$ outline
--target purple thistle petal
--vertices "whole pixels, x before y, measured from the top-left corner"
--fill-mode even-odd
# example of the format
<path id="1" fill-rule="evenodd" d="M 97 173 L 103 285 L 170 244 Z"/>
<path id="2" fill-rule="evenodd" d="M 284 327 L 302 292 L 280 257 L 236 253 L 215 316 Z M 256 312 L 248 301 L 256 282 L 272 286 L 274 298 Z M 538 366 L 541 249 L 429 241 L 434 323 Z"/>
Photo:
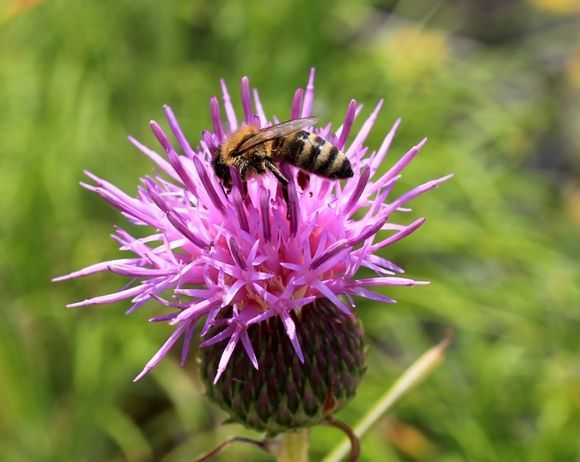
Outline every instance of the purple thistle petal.
<path id="1" fill-rule="evenodd" d="M 174 325 L 185 321 L 189 319 L 198 319 L 207 313 L 214 308 L 219 307 L 223 305 L 221 298 L 222 297 L 216 296 L 206 300 L 204 300 L 198 303 L 193 304 L 184 310 L 174 319 L 169 324 Z"/>
<path id="2" fill-rule="evenodd" d="M 187 308 L 187 305 L 183 303 L 172 302 L 164 299 L 156 294 L 151 294 L 151 298 L 159 302 L 160 303 L 165 306 L 171 307 L 178 308 L 181 310 Z M 178 311 L 175 315 L 179 314 L 179 312 Z M 150 322 L 152 318 L 151 317 Z"/>
<path id="3" fill-rule="evenodd" d="M 216 208 L 223 212 L 224 210 L 224 204 L 218 193 L 211 182 L 207 173 L 205 167 L 202 162 L 198 157 L 195 157 L 192 159 L 197 173 L 211 201 Z"/>
<path id="4" fill-rule="evenodd" d="M 316 300 L 316 296 L 310 296 L 299 299 L 294 299 L 292 300 L 293 308 L 300 308 L 313 302 Z"/>
<path id="5" fill-rule="evenodd" d="M 343 269 L 340 267 L 344 266 L 346 261 L 348 261 L 348 257 L 349 249 L 346 247 L 323 263 L 317 268 L 318 274 L 325 274 L 332 271 L 334 269 Z"/>
<path id="6" fill-rule="evenodd" d="M 270 218 L 269 214 L 270 206 L 270 198 L 268 190 L 263 187 L 260 187 L 260 212 L 262 228 L 262 234 L 266 242 L 269 242 L 271 239 Z"/>
<path id="7" fill-rule="evenodd" d="M 256 240 L 248 253 L 248 257 L 247 257 L 246 261 L 249 262 L 254 265 L 260 264 L 260 261 L 263 261 L 263 259 L 257 259 L 256 257 L 261 243 L 260 240 Z"/>
<path id="8" fill-rule="evenodd" d="M 151 129 L 154 135 L 165 151 L 167 153 L 174 151 L 170 141 L 164 131 L 157 122 L 152 120 L 150 124 Z M 177 158 L 177 153 L 174 153 L 174 157 Z"/>
<path id="9" fill-rule="evenodd" d="M 241 335 L 241 330 L 234 330 L 223 352 L 219 362 L 216 375 L 213 382 L 215 385 L 223 373 L 232 355 Z"/>
<path id="10" fill-rule="evenodd" d="M 247 265 L 244 259 L 240 253 L 239 247 L 237 243 L 234 239 L 230 237 L 227 242 L 232 257 L 237 266 L 244 270 L 248 269 Z"/>
<path id="11" fill-rule="evenodd" d="M 103 191 L 118 199 L 120 203 L 125 204 L 126 207 L 147 216 L 147 206 L 136 199 L 131 197 L 115 186 L 90 172 L 84 169 L 83 173 L 97 184 L 99 190 Z M 96 190 L 97 188 L 81 183 L 85 188 Z"/>
<path id="12" fill-rule="evenodd" d="M 304 97 L 302 108 L 301 117 L 307 117 L 312 115 L 312 109 L 314 97 L 314 89 L 315 69 L 311 68 L 309 77 L 305 92 Z"/>
<path id="13" fill-rule="evenodd" d="M 153 133 L 156 138 L 161 145 L 165 152 L 171 165 L 181 178 L 183 173 L 183 169 L 180 162 L 180 157 L 174 149 L 170 141 L 164 131 L 156 121 L 150 121 L 150 126 Z"/>
<path id="14" fill-rule="evenodd" d="M 189 355 L 192 338 L 195 330 L 196 324 L 195 322 L 191 322 L 186 330 L 184 334 L 180 363 L 181 367 L 184 367 Z"/>
<path id="15" fill-rule="evenodd" d="M 101 272 L 105 271 L 109 271 L 112 266 L 117 265 L 121 265 L 133 263 L 137 264 L 137 263 L 141 261 L 140 259 L 116 259 L 118 260 L 113 260 L 90 265 L 80 270 L 75 271 L 70 273 L 66 275 L 55 277 L 50 280 L 53 282 L 58 282 L 81 277 L 87 276 Z"/>
<path id="16" fill-rule="evenodd" d="M 205 340 L 199 344 L 199 348 L 204 348 L 218 343 L 232 336 L 236 329 L 235 325 L 230 325 L 209 339 Z"/>
<path id="17" fill-rule="evenodd" d="M 252 324 L 257 324 L 276 316 L 279 316 L 279 312 L 274 310 L 275 309 L 270 309 L 272 310 L 265 311 L 260 314 L 249 320 L 246 324 L 249 328 Z"/>
<path id="18" fill-rule="evenodd" d="M 444 182 L 452 178 L 454 176 L 452 175 L 447 175 L 438 179 L 429 181 L 420 186 L 413 189 L 402 195 L 393 202 L 389 207 L 393 208 L 397 208 L 401 205 L 421 195 L 430 190 L 435 188 Z"/>
<path id="19" fill-rule="evenodd" d="M 133 277 L 148 277 L 167 276 L 171 275 L 175 273 L 175 268 L 148 268 L 136 266 L 122 265 L 114 264 L 109 266 L 108 270 L 116 274 Z"/>
<path id="20" fill-rule="evenodd" d="M 241 82 L 242 104 L 244 114 L 245 124 L 251 124 L 253 115 L 251 105 L 251 96 L 250 83 L 248 77 L 244 76 Z"/>
<path id="21" fill-rule="evenodd" d="M 411 279 L 407 278 L 395 277 L 379 277 L 375 278 L 371 278 L 361 279 L 352 282 L 353 287 L 374 286 L 405 286 L 426 285 L 430 283 L 427 281 L 418 281 Z"/>
<path id="22" fill-rule="evenodd" d="M 389 217 L 389 213 L 385 213 L 374 222 L 374 223 L 369 226 L 361 233 L 348 241 L 348 246 L 353 247 L 370 238 L 374 236 L 382 227 L 385 222 Z"/>
<path id="23" fill-rule="evenodd" d="M 349 307 L 340 299 L 339 299 L 337 295 L 321 281 L 314 281 L 313 286 L 323 295 L 329 300 L 338 308 L 346 314 L 353 317 L 353 314 Z"/>
<path id="24" fill-rule="evenodd" d="M 295 324 L 290 315 L 284 311 L 280 311 L 279 315 L 284 323 L 285 327 L 286 333 L 301 363 L 305 361 L 303 352 L 296 333 L 296 329 Z"/>
<path id="25" fill-rule="evenodd" d="M 147 320 L 151 323 L 155 323 L 168 321 L 173 319 L 180 313 L 178 312 L 173 312 L 175 313 L 171 313 L 150 318 Z"/>
<path id="26" fill-rule="evenodd" d="M 397 161 L 393 167 L 391 167 L 385 176 L 389 178 L 393 177 L 400 173 L 413 159 L 420 151 L 427 142 L 427 138 L 424 138 L 422 141 L 412 148 L 398 161 Z"/>
<path id="27" fill-rule="evenodd" d="M 241 289 L 246 286 L 246 281 L 242 280 L 237 280 L 227 291 L 224 296 L 223 303 L 225 305 L 229 305 Z"/>
<path id="28" fill-rule="evenodd" d="M 254 104 L 256 108 L 257 116 L 259 117 L 260 123 L 260 127 L 265 127 L 268 123 L 267 117 L 266 116 L 260 99 L 258 90 L 254 88 L 253 92 L 254 100 Z"/>
<path id="29" fill-rule="evenodd" d="M 370 168 L 366 165 L 362 170 L 358 181 L 355 188 L 352 193 L 344 209 L 344 212 L 347 217 L 356 205 L 367 185 L 370 177 Z"/>
<path id="30" fill-rule="evenodd" d="M 296 272 L 302 271 L 304 269 L 302 265 L 290 263 L 288 262 L 282 262 L 280 263 L 283 268 L 286 268 Z"/>
<path id="31" fill-rule="evenodd" d="M 324 253 L 314 259 L 309 267 L 314 270 L 318 268 L 322 264 L 331 258 L 335 256 L 344 249 L 348 247 L 348 241 L 345 239 L 343 239 L 335 242 L 326 249 Z"/>
<path id="32" fill-rule="evenodd" d="M 261 123 L 260 117 L 257 114 L 252 116 L 252 120 L 251 124 L 259 129 L 262 128 Z"/>
<path id="33" fill-rule="evenodd" d="M 189 289 L 176 289 L 175 292 L 177 294 L 189 296 L 199 298 L 208 298 L 214 295 L 215 295 L 216 291 L 212 289 L 191 289 L 187 288 Z"/>
<path id="34" fill-rule="evenodd" d="M 367 268 L 373 271 L 378 275 L 381 276 L 390 276 L 395 274 L 394 272 L 386 269 L 382 266 L 378 265 L 367 259 L 362 264 L 362 266 Z"/>
<path id="35" fill-rule="evenodd" d="M 371 156 L 370 162 L 371 174 L 375 173 L 383 161 L 389 150 L 395 135 L 399 126 L 401 122 L 400 118 L 395 121 L 395 122 L 391 129 L 387 135 L 384 139 L 379 149 L 376 153 Z"/>
<path id="36" fill-rule="evenodd" d="M 148 157 L 154 162 L 166 173 L 175 180 L 179 180 L 179 178 L 169 163 L 158 154 L 141 143 L 138 140 L 131 136 L 127 137 L 131 143 L 140 151 Z"/>
<path id="37" fill-rule="evenodd" d="M 378 213 L 378 211 L 385 208 L 385 204 L 384 204 L 394 185 L 401 177 L 401 175 L 398 175 L 389 179 L 376 188 L 379 191 L 376 196 L 372 203 L 368 216 L 373 216 Z"/>
<path id="38" fill-rule="evenodd" d="M 133 383 L 139 380 L 150 371 L 166 356 L 169 351 L 188 327 L 189 327 L 189 323 L 184 323 L 177 328 L 168 339 L 164 344 L 145 366 L 141 372 L 134 378 Z"/>
<path id="39" fill-rule="evenodd" d="M 361 287 L 355 287 L 350 292 L 355 295 L 375 301 L 387 303 L 396 303 L 396 300 Z"/>
<path id="40" fill-rule="evenodd" d="M 371 129 L 375 122 L 382 107 L 384 100 L 381 99 L 376 106 L 372 113 L 364 123 L 361 129 L 349 147 L 346 153 L 347 157 L 355 159 L 354 154 L 359 150 L 369 134 Z"/>
<path id="41" fill-rule="evenodd" d="M 361 113 L 364 106 L 361 104 L 357 104 L 354 113 L 353 119 L 353 123 L 355 122 L 360 113 Z M 345 127 L 344 128 L 344 123 L 338 127 L 336 131 L 333 135 L 333 139 L 337 142 L 340 135 Z M 346 139 L 345 142 L 345 146 L 340 150 L 343 150 L 343 152 L 346 145 Z M 328 124 L 328 130 L 330 130 L 330 124 Z M 346 117 L 345 119 L 345 123 L 347 121 Z"/>
<path id="42" fill-rule="evenodd" d="M 371 245 L 371 250 L 374 252 L 392 244 L 398 241 L 412 233 L 420 227 L 426 222 L 425 218 L 420 218 L 398 232 L 394 234 L 388 238 L 375 244 Z"/>
<path id="43" fill-rule="evenodd" d="M 154 134 L 164 149 L 168 157 L 170 164 L 178 175 L 178 176 L 192 193 L 197 197 L 197 188 L 188 171 L 184 167 L 181 161 L 181 159 L 172 147 L 169 140 L 160 126 L 155 121 L 151 121 L 151 128 Z"/>
<path id="44" fill-rule="evenodd" d="M 240 190 L 237 188 L 233 188 L 231 192 L 231 200 L 233 204 L 241 229 L 245 231 L 245 232 L 249 232 L 249 228 L 248 217 L 246 211 L 244 210 L 244 206 Z"/>
<path id="45" fill-rule="evenodd" d="M 217 97 L 212 96 L 210 100 L 210 114 L 215 134 L 220 141 L 224 139 L 224 134 L 221 119 L 221 114 L 219 104 Z"/>
<path id="46" fill-rule="evenodd" d="M 181 129 L 181 128 L 172 110 L 168 105 L 164 105 L 163 107 L 167 120 L 174 135 L 184 152 L 188 157 L 193 157 L 194 153 Z"/>
<path id="47" fill-rule="evenodd" d="M 266 290 L 258 284 L 254 283 L 252 285 L 257 294 L 269 305 L 273 307 L 273 311 L 279 309 L 279 298 L 275 296 L 270 292 Z M 259 318 L 263 315 L 261 314 L 249 320 L 248 324 L 254 323 L 257 318 L 263 319 L 268 319 L 266 318 Z"/>
<path id="48" fill-rule="evenodd" d="M 130 250 L 143 258 L 144 261 L 157 266 L 164 266 L 165 260 L 155 255 L 150 248 L 143 244 L 140 240 L 136 239 L 119 227 L 115 227 L 117 234 L 112 235 L 113 238 L 122 244 L 121 250 Z"/>
<path id="49" fill-rule="evenodd" d="M 115 293 L 95 297 L 78 302 L 72 303 L 67 305 L 68 308 L 73 308 L 94 305 L 111 303 L 130 298 L 141 293 L 147 289 L 147 287 L 142 285 L 138 285 Z"/>
<path id="50" fill-rule="evenodd" d="M 154 226 L 157 224 L 155 219 L 142 211 L 140 206 L 134 207 L 134 201 L 126 201 L 122 198 L 115 195 L 106 189 L 101 187 L 97 187 L 81 182 L 81 186 L 88 190 L 96 193 L 128 217 L 132 221 L 146 224 L 150 226 Z"/>
<path id="51" fill-rule="evenodd" d="M 330 231 L 329 229 L 323 229 L 320 235 L 319 241 L 317 246 L 316 251 L 313 257 L 315 259 L 319 257 L 325 252 L 327 247 L 326 246 Z"/>
<path id="52" fill-rule="evenodd" d="M 202 132 L 202 144 L 206 144 L 205 145 L 210 152 L 218 148 L 219 144 L 219 142 L 213 134 L 205 130 L 203 131 Z"/>
<path id="53" fill-rule="evenodd" d="M 340 135 L 336 143 L 336 147 L 341 150 L 343 150 L 347 139 L 355 119 L 357 106 L 356 102 L 353 98 L 349 104 L 345 118 L 344 123 L 340 132 Z"/>
<path id="54" fill-rule="evenodd" d="M 230 133 L 236 130 L 238 127 L 237 119 L 234 108 L 231 102 L 231 100 L 225 81 L 221 78 L 220 82 L 223 98 L 223 102 L 226 113 L 226 116 L 228 121 L 229 129 Z"/>
<path id="55" fill-rule="evenodd" d="M 179 278 L 173 277 L 171 279 L 163 278 L 152 279 L 142 282 L 142 285 L 148 289 L 136 296 L 132 300 L 133 304 L 127 311 L 126 309 L 125 315 L 128 315 L 134 312 L 146 303 L 151 299 L 153 295 L 163 291 L 170 287 L 175 285 L 175 281 Z"/>
<path id="56" fill-rule="evenodd" d="M 220 313 L 226 306 L 219 306 L 211 309 L 207 315 L 204 325 L 201 330 L 200 335 L 201 337 L 205 337 L 209 331 L 210 328 L 214 326 L 217 317 Z M 198 346 L 202 347 L 202 343 Z"/>
<path id="57" fill-rule="evenodd" d="M 247 332 L 245 329 L 241 334 L 241 338 L 242 344 L 252 364 L 257 371 L 259 368 L 258 362 L 252 345 Z"/>
<path id="58" fill-rule="evenodd" d="M 291 107 L 291 111 L 290 118 L 292 119 L 296 119 L 300 117 L 304 94 L 304 89 L 300 88 L 298 88 L 295 93 L 293 99 Z"/>
<path id="59" fill-rule="evenodd" d="M 188 240 L 201 249 L 207 248 L 209 244 L 200 239 L 197 235 L 190 231 L 184 219 L 152 189 L 148 189 L 149 194 L 154 202 L 166 215 L 171 224 L 185 236 Z"/>
<path id="60" fill-rule="evenodd" d="M 339 133 L 342 128 L 342 126 L 336 131 L 338 132 L 334 134 L 330 134 L 330 131 L 332 127 L 331 123 L 326 124 L 328 125 L 318 128 L 319 129 L 314 128 L 314 132 L 320 136 L 325 139 L 328 139 L 330 136 L 330 140 L 332 144 L 336 145 L 337 137 L 336 135 Z"/>
<path id="61" fill-rule="evenodd" d="M 243 198 L 247 195 L 247 188 L 245 182 L 243 182 L 239 173 L 238 169 L 234 167 L 230 167 L 230 173 L 232 180 L 232 184 L 233 188 L 231 189 L 237 189 L 240 193 Z"/>
<path id="62" fill-rule="evenodd" d="M 369 254 L 364 262 L 364 266 L 365 266 L 380 274 L 387 275 L 393 275 L 396 273 L 404 273 L 404 270 L 395 265 L 391 262 L 377 255 Z"/>

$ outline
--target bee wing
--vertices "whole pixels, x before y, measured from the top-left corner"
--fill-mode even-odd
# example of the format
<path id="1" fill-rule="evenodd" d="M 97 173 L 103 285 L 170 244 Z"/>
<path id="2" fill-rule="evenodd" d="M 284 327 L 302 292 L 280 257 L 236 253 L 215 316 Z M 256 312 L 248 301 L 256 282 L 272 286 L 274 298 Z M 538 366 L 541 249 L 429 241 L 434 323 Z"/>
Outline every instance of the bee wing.
<path id="1" fill-rule="evenodd" d="M 318 121 L 318 117 L 308 117 L 304 118 L 294 119 L 275 125 L 262 129 L 253 136 L 248 139 L 238 148 L 238 152 L 243 152 L 255 146 L 270 140 L 286 136 L 299 131 L 305 128 L 315 125 Z"/>

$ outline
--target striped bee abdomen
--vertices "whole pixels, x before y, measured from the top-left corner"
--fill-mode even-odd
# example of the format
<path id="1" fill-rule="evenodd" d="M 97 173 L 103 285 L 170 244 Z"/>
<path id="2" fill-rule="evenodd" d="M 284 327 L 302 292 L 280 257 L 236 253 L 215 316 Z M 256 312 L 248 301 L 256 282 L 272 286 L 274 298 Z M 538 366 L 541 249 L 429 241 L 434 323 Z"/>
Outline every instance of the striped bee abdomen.
<path id="1" fill-rule="evenodd" d="M 300 131 L 295 134 L 289 136 L 283 147 L 283 154 L 284 160 L 300 168 L 324 177 L 336 179 L 353 177 L 353 173 L 351 165 L 346 155 L 330 143 L 315 134 L 304 131 Z"/>

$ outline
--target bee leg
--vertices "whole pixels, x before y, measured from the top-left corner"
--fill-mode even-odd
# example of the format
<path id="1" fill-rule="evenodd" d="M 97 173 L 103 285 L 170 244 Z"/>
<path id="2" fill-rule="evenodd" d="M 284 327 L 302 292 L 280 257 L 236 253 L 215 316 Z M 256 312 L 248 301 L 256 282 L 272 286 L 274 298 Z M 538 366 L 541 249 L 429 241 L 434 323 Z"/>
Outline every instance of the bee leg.
<path id="1" fill-rule="evenodd" d="M 284 199 L 287 205 L 288 212 L 287 213 L 289 219 L 289 201 L 288 184 L 288 180 L 272 162 L 267 159 L 264 163 L 265 167 L 269 169 L 277 179 L 279 181 Z"/>
<path id="2" fill-rule="evenodd" d="M 272 162 L 268 160 L 264 160 L 264 166 L 272 172 L 273 174 L 283 186 L 287 187 L 288 183 L 288 180 Z"/>
<path id="3" fill-rule="evenodd" d="M 248 162 L 243 162 L 239 167 L 239 172 L 241 180 L 241 191 L 242 199 L 246 200 L 248 191 L 247 188 L 247 178 L 248 170 L 250 167 L 250 163 Z"/>
<path id="4" fill-rule="evenodd" d="M 238 169 L 240 176 L 243 181 L 245 181 L 247 176 L 247 172 L 249 167 L 249 163 L 245 162 L 240 162 Z"/>

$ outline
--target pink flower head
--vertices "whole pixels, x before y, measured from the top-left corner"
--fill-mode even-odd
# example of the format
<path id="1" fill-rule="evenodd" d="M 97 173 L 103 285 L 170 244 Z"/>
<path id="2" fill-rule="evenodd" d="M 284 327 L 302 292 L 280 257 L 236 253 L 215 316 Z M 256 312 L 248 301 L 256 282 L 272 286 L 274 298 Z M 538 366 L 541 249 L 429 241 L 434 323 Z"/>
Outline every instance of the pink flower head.
<path id="1" fill-rule="evenodd" d="M 352 165 L 354 176 L 345 181 L 330 180 L 311 174 L 307 183 L 296 181 L 298 168 L 282 163 L 280 168 L 289 181 L 289 200 L 286 204 L 276 180 L 270 173 L 249 178 L 245 191 L 236 170 L 232 169 L 233 189 L 227 194 L 211 168 L 211 155 L 228 135 L 244 124 L 254 124 L 260 128 L 279 122 L 276 118 L 267 119 L 257 92 L 244 76 L 241 83 L 243 115 L 240 121 L 234 109 L 225 82 L 221 82 L 223 103 L 221 107 L 217 97 L 211 97 L 210 106 L 213 130 L 203 132 L 199 145 L 191 147 L 170 108 L 163 108 L 175 144 L 159 124 L 151 121 L 151 127 L 166 157 L 130 138 L 131 143 L 156 163 L 160 171 L 142 179 L 135 198 L 104 180 L 86 171 L 93 184 L 81 184 L 117 207 L 132 224 L 154 230 L 146 238 L 137 238 L 117 227 L 113 237 L 130 256 L 100 263 L 55 279 L 59 281 L 108 271 L 132 278 L 129 285 L 115 293 L 96 297 L 68 305 L 78 307 L 108 303 L 130 298 L 132 305 L 126 313 L 132 313 L 152 298 L 168 309 L 167 313 L 150 319 L 151 322 L 165 322 L 174 327 L 173 333 L 136 378 L 140 378 L 158 364 L 179 339 L 183 337 L 182 364 L 186 361 L 196 325 L 203 321 L 201 347 L 225 342 L 215 381 L 223 374 L 236 345 L 240 342 L 254 366 L 260 367 L 247 332 L 249 326 L 275 316 L 280 318 L 298 357 L 303 361 L 303 354 L 290 313 L 320 298 L 327 298 L 342 311 L 352 316 L 356 296 L 391 304 L 395 301 L 371 289 L 381 286 L 410 286 L 427 283 L 398 276 L 404 270 L 376 253 L 418 229 L 424 222 L 423 218 L 406 225 L 393 222 L 391 216 L 413 198 L 437 186 L 451 176 L 427 182 L 393 199 L 391 192 L 403 169 L 419 152 L 426 140 L 413 147 L 383 174 L 378 174 L 400 121 L 396 121 L 379 148 L 369 154 L 365 142 L 382 105 L 381 100 L 357 133 L 351 136 L 351 129 L 362 108 L 353 99 L 348 106 L 343 124 L 334 130 L 330 124 L 314 129 L 315 133 L 345 152 Z M 314 73 L 312 69 L 305 91 L 300 87 L 294 94 L 290 118 L 312 116 L 314 92 Z M 376 277 L 356 279 L 360 267 L 370 268 Z M 217 334 L 207 338 L 212 327 L 217 327 Z M 376 238 L 380 231 L 388 232 L 388 237 Z M 224 108 L 226 123 L 221 120 Z"/>

